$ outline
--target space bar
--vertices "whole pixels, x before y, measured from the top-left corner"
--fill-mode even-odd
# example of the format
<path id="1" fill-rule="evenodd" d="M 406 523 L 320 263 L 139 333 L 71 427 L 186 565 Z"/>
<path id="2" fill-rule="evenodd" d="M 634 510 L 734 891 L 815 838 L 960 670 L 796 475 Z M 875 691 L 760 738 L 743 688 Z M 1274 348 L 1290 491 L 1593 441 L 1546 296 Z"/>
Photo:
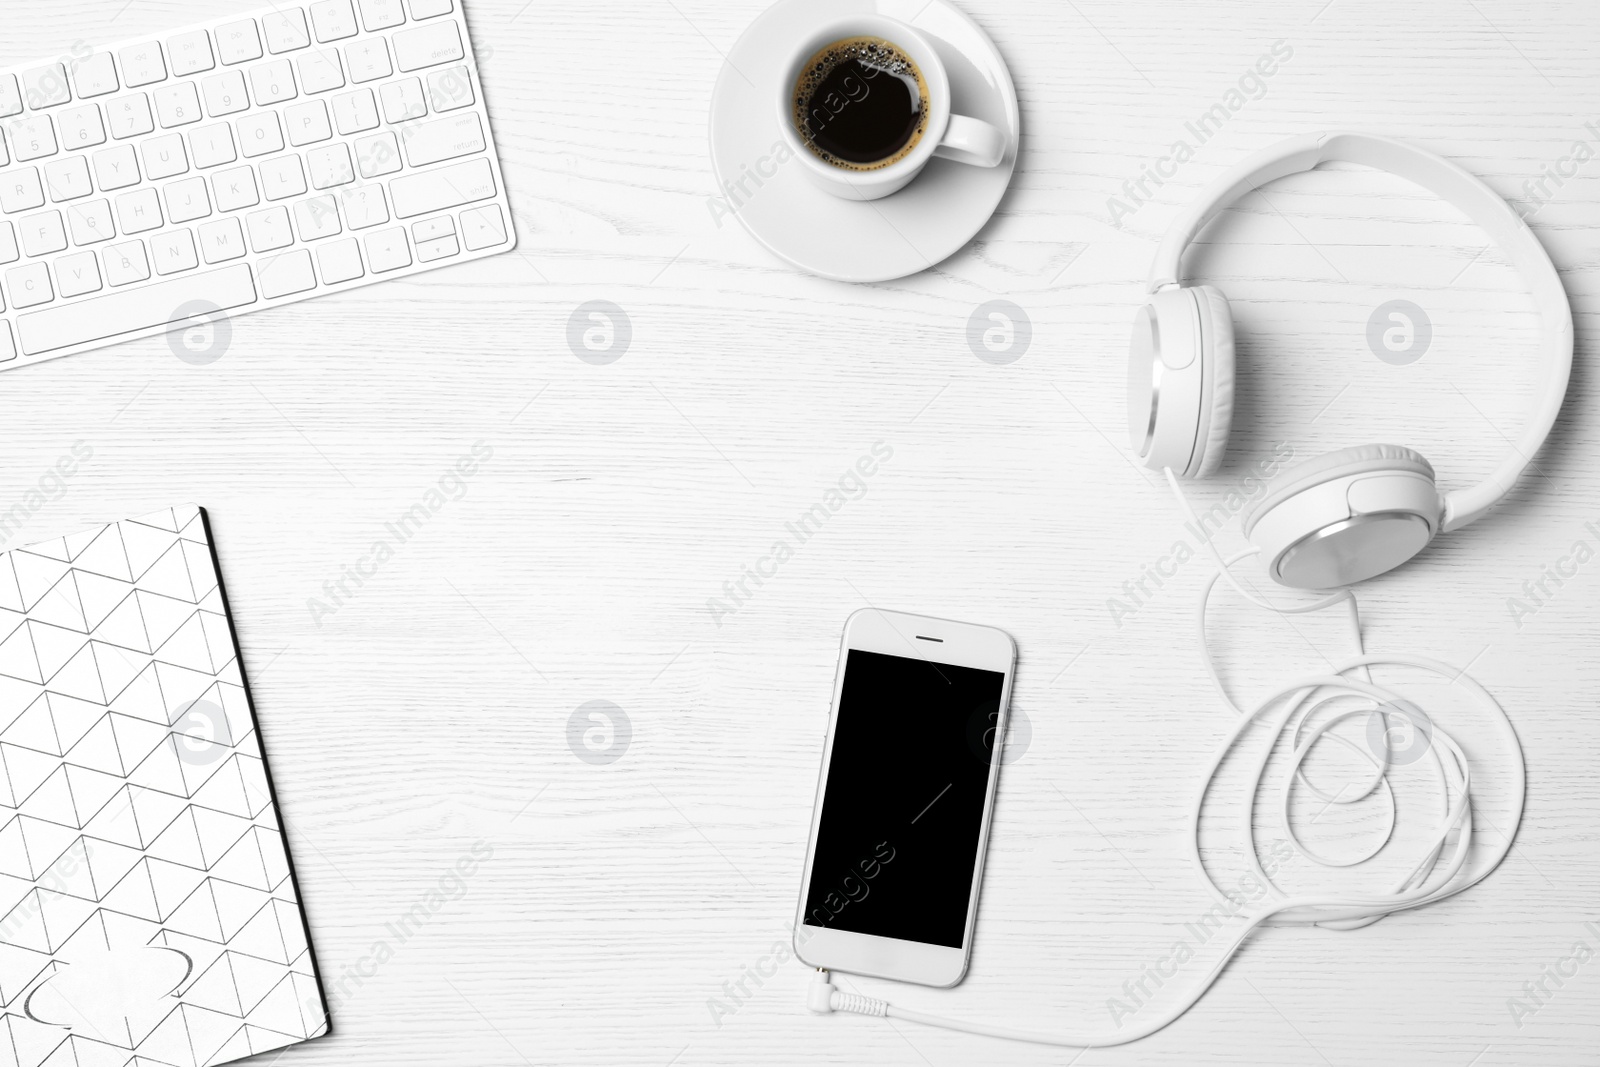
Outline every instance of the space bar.
<path id="1" fill-rule="evenodd" d="M 17 317 L 16 323 L 24 354 L 33 355 L 183 321 L 211 309 L 193 307 L 195 302 L 212 305 L 221 311 L 257 302 L 257 296 L 249 266 L 239 264 L 226 268 L 97 297 Z"/>

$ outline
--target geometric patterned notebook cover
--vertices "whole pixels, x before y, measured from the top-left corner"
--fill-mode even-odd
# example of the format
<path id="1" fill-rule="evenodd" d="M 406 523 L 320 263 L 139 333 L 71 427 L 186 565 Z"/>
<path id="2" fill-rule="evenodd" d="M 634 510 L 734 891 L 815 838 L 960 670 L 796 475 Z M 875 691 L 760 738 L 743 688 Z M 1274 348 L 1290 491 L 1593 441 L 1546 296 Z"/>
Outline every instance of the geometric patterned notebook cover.
<path id="1" fill-rule="evenodd" d="M 328 1030 L 327 1011 L 202 509 L 185 506 L 0 554 L 0 1067 L 195 1067 L 226 1062 L 323 1035 Z"/>

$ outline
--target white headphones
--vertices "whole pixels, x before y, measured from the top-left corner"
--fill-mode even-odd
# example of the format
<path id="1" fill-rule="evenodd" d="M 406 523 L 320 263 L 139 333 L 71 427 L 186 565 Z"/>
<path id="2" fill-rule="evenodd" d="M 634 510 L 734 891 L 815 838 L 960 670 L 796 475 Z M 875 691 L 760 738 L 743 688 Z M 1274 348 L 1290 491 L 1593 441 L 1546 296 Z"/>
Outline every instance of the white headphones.
<path id="1" fill-rule="evenodd" d="M 1400 445 L 1372 444 L 1340 449 L 1291 468 L 1242 514 L 1243 534 L 1258 546 L 1269 577 L 1283 586 L 1305 589 L 1341 588 L 1387 572 L 1415 556 L 1440 532 L 1453 531 L 1481 517 L 1508 494 L 1549 434 L 1565 395 L 1573 356 L 1573 326 L 1568 299 L 1553 263 L 1525 222 L 1487 185 L 1454 163 L 1403 142 L 1365 134 L 1337 133 L 1291 139 L 1253 156 L 1217 179 L 1175 223 L 1157 252 L 1149 285 L 1150 301 L 1137 313 L 1130 352 L 1128 389 L 1131 442 L 1144 465 L 1191 479 L 1210 475 L 1223 459 L 1231 419 L 1235 369 L 1233 324 L 1227 298 L 1215 287 L 1179 283 L 1180 258 L 1194 238 L 1217 214 L 1263 184 L 1335 160 L 1367 165 L 1407 179 L 1452 203 L 1491 236 L 1529 284 L 1540 312 L 1543 382 L 1532 415 L 1507 455 L 1482 483 L 1440 495 L 1431 464 L 1420 453 Z"/>

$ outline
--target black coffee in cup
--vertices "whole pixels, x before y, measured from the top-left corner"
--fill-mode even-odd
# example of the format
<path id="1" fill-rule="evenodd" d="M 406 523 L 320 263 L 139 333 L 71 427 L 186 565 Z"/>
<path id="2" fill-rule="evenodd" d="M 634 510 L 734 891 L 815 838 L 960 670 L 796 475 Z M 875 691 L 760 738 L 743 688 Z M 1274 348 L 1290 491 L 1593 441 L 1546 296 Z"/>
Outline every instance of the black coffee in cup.
<path id="1" fill-rule="evenodd" d="M 883 38 L 862 36 L 843 39 L 821 49 L 801 68 L 794 90 L 794 123 L 802 141 L 820 159 L 846 170 L 876 170 L 896 163 L 915 149 L 926 129 L 929 99 L 926 83 L 917 66 L 903 50 Z"/>

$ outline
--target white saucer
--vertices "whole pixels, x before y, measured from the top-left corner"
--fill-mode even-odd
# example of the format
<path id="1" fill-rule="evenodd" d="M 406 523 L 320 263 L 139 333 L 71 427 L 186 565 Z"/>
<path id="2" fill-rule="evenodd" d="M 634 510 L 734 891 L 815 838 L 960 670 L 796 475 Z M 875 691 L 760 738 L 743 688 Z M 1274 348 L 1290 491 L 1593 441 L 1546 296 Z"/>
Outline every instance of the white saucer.
<path id="1" fill-rule="evenodd" d="M 766 248 L 796 267 L 830 279 L 855 282 L 887 281 L 925 270 L 963 248 L 989 220 L 1007 190 L 1016 162 L 1020 137 L 1020 113 L 1015 88 L 1003 57 L 983 29 L 946 0 L 781 0 L 758 17 L 735 44 L 721 70 L 714 93 L 710 119 L 711 156 L 722 203 L 714 212 L 720 224 L 731 213 Z M 948 69 L 956 111 L 991 123 L 1008 135 L 1006 158 L 995 168 L 982 168 L 937 158 L 904 190 L 873 202 L 853 202 L 836 197 L 815 186 L 793 159 L 777 162 L 784 149 L 776 124 L 777 83 L 791 46 L 814 27 L 833 19 L 873 12 L 907 21 L 929 37 Z"/>

